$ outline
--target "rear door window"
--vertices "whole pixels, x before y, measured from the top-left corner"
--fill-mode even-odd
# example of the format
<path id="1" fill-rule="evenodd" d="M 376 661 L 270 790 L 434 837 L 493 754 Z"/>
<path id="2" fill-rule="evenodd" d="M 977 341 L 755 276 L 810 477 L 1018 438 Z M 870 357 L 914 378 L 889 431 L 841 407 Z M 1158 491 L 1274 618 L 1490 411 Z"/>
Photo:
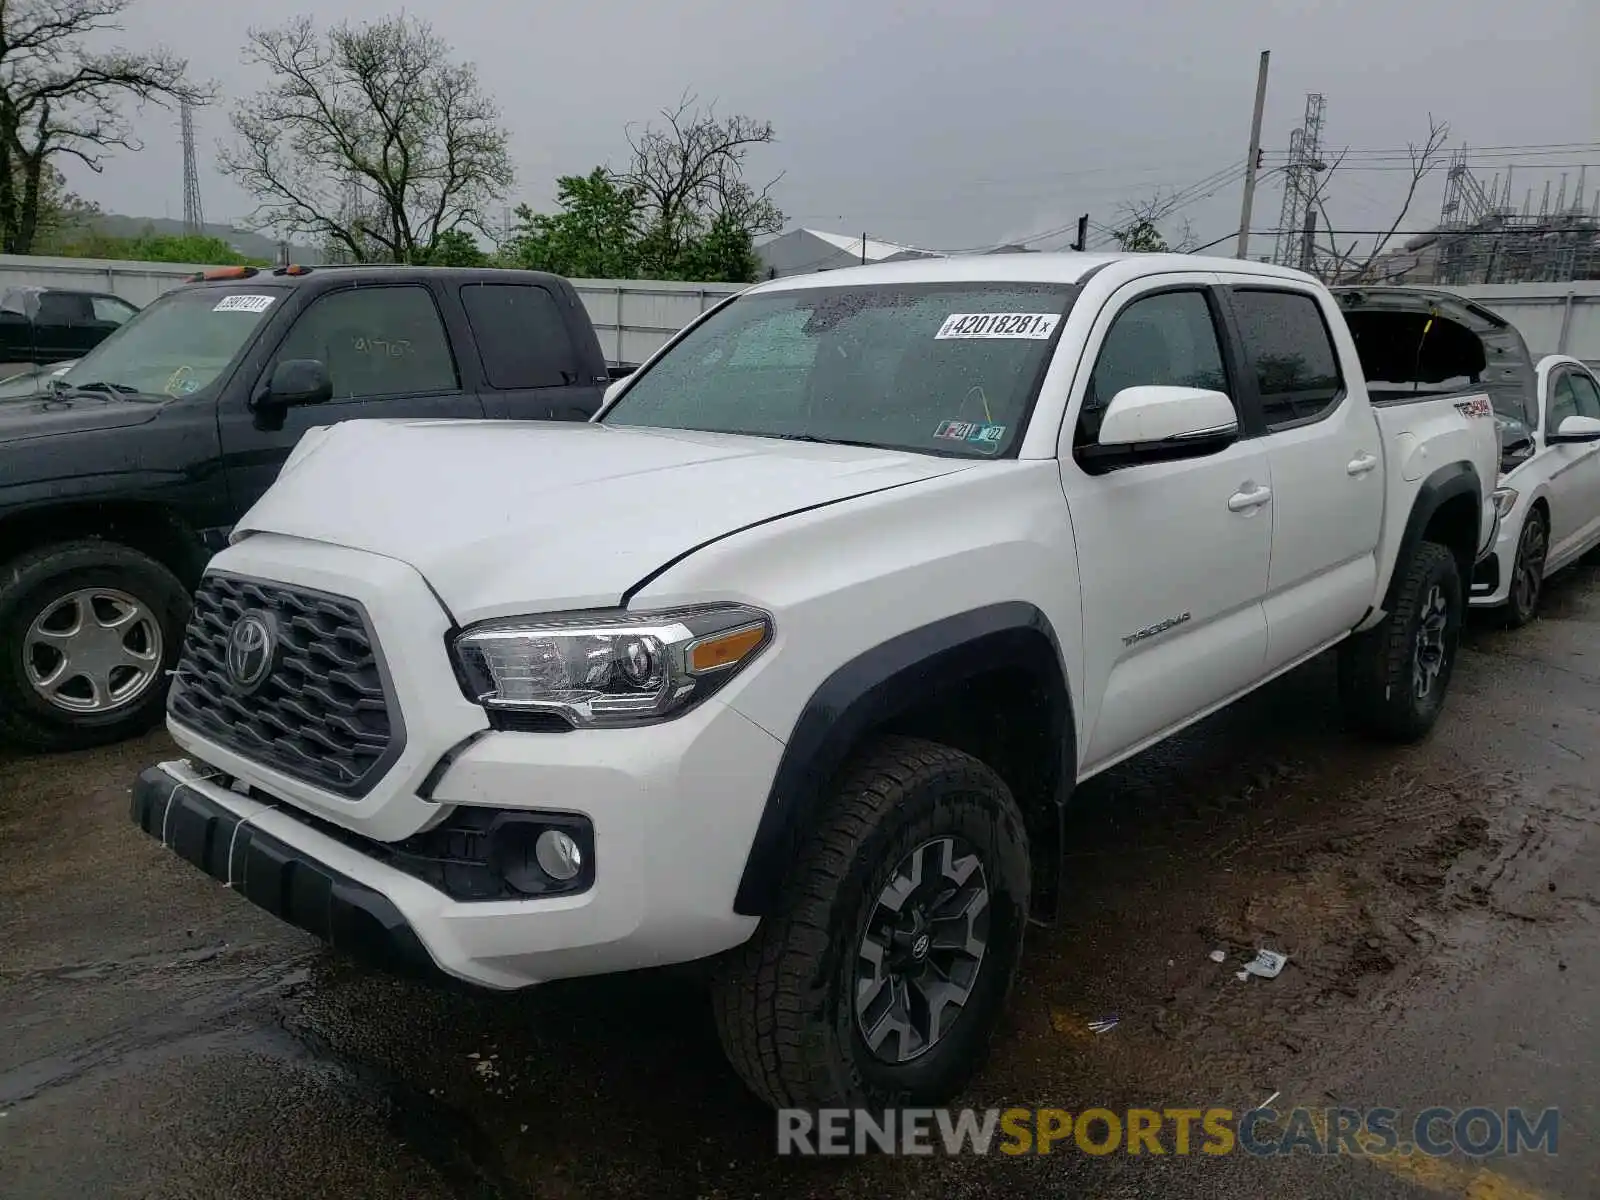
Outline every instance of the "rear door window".
<path id="1" fill-rule="evenodd" d="M 1316 419 L 1331 413 L 1345 393 L 1336 351 L 1320 307 L 1313 297 L 1301 292 L 1237 287 L 1232 290 L 1232 302 L 1248 367 L 1255 376 L 1264 418 L 1269 431 Z"/>
<path id="2" fill-rule="evenodd" d="M 274 363 L 295 359 L 320 360 L 329 369 L 335 401 L 455 391 L 459 384 L 450 345 L 436 305 L 428 289 L 419 285 L 382 285 L 346 289 L 321 296 L 301 313 L 275 356 Z"/>
<path id="3" fill-rule="evenodd" d="M 462 285 L 460 296 L 471 327 L 485 377 L 491 387 L 505 390 L 553 387 L 580 382 L 583 367 L 556 300 L 547 289 L 536 285 L 484 283 Z"/>

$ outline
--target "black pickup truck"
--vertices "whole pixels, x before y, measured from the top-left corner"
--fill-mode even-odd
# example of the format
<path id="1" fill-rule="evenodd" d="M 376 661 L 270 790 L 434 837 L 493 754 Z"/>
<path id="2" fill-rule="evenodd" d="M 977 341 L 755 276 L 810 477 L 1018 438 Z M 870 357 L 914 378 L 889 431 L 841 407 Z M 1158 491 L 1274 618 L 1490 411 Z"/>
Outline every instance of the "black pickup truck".
<path id="1" fill-rule="evenodd" d="M 310 427 L 355 418 L 476 418 L 585 421 L 597 411 L 611 376 L 598 339 L 576 291 L 562 278 L 529 271 L 392 267 L 222 269 L 199 276 L 157 299 L 34 396 L 0 401 L 0 738 L 37 749 L 79 748 L 118 740 L 158 722 L 196 581 L 233 524 L 269 487 L 297 440 Z"/>
<path id="2" fill-rule="evenodd" d="M 115 295 L 77 290 L 25 286 L 8 288 L 0 296 L 0 363 L 42 365 L 78 358 L 106 339 L 139 311 L 137 307 Z"/>

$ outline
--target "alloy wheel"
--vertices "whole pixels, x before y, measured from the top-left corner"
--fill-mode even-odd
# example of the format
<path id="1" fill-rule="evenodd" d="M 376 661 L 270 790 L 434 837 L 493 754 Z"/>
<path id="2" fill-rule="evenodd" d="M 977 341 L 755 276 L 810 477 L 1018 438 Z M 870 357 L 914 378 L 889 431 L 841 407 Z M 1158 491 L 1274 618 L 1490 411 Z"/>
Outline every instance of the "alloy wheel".
<path id="1" fill-rule="evenodd" d="M 164 646 L 160 623 L 147 604 L 118 589 L 98 587 L 75 590 L 50 602 L 29 627 L 23 639 L 23 670 L 34 691 L 54 708 L 77 714 L 100 714 L 124 707 L 142 696 L 160 677 Z"/>
<path id="2" fill-rule="evenodd" d="M 859 949 L 854 983 L 857 1027 L 869 1051 L 880 1060 L 892 1064 L 906 1063 L 926 1053 L 950 1031 L 973 993 L 988 945 L 991 896 L 982 862 L 969 846 L 953 837 L 939 837 L 920 844 L 902 859 L 873 905 Z"/>

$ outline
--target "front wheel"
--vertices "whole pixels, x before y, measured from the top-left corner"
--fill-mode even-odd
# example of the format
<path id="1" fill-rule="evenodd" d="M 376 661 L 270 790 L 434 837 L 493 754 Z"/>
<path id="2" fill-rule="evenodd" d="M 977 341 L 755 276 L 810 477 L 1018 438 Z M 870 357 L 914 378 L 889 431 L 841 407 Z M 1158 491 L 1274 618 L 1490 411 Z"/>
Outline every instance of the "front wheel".
<path id="1" fill-rule="evenodd" d="M 107 744 L 140 733 L 159 722 L 163 714 L 167 672 L 175 665 L 190 601 L 185 587 L 166 567 L 136 550 L 110 542 L 88 539 L 41 548 L 5 564 L 0 586 L 0 738 L 36 750 L 72 750 Z"/>
<path id="2" fill-rule="evenodd" d="M 1438 718 L 1454 668 L 1464 608 L 1461 577 L 1455 556 L 1443 545 L 1424 541 L 1418 546 L 1396 587 L 1393 607 L 1380 625 L 1346 639 L 1339 651 L 1339 682 L 1342 705 L 1351 723 L 1368 734 L 1391 741 L 1410 742 L 1425 736 Z"/>
<path id="3" fill-rule="evenodd" d="M 887 738 L 848 770 L 786 881 L 776 912 L 764 919 L 754 938 L 720 962 L 712 980 L 717 1027 L 730 1061 L 752 1091 L 776 1108 L 881 1107 L 940 1103 L 957 1093 L 980 1063 L 1014 977 L 1026 924 L 1031 869 L 1022 817 L 1005 783 L 987 766 L 965 754 L 927 741 Z"/>
<path id="4" fill-rule="evenodd" d="M 1545 564 L 1548 546 L 1548 524 L 1541 509 L 1533 508 L 1527 514 L 1519 539 L 1507 601 L 1503 611 L 1503 622 L 1507 628 L 1519 628 L 1531 621 L 1536 614 L 1543 589 Z"/>

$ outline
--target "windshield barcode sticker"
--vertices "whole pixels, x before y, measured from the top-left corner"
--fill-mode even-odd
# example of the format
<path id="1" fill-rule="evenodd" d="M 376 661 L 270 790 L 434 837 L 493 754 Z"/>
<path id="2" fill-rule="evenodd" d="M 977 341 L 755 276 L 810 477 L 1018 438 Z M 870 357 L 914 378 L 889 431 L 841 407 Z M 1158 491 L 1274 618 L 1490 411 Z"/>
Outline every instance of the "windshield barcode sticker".
<path id="1" fill-rule="evenodd" d="M 980 313 L 976 314 L 950 314 L 935 334 L 936 340 L 955 339 L 988 339 L 1001 338 L 1043 340 L 1051 336 L 1060 318 L 1058 314 L 1040 313 Z"/>
<path id="2" fill-rule="evenodd" d="M 266 311 L 276 298 L 269 295 L 234 294 L 223 297 L 214 307 L 213 312 L 236 312 L 259 313 Z"/>

